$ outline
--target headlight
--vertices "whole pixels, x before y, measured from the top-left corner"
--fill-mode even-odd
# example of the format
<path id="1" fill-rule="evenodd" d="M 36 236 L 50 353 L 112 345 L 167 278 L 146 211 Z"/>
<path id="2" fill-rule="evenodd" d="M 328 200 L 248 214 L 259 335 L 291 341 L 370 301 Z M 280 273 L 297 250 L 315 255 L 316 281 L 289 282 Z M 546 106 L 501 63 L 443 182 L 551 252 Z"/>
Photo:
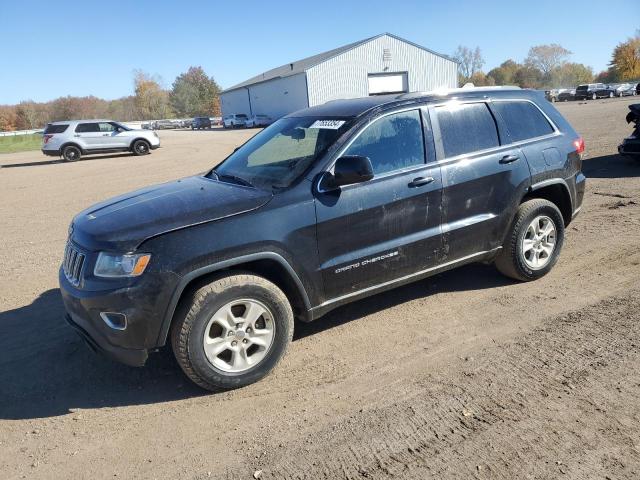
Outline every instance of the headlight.
<path id="1" fill-rule="evenodd" d="M 104 252 L 100 252 L 94 270 L 94 275 L 100 277 L 133 277 L 141 275 L 145 270 L 151 258 L 151 254 L 131 254 L 117 255 Z"/>

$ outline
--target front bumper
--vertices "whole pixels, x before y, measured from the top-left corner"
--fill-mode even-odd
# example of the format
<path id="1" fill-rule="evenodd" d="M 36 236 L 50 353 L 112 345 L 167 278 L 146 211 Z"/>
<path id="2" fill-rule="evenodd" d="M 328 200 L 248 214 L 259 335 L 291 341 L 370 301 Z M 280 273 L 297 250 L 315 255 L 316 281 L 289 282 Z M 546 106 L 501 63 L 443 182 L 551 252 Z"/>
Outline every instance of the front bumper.
<path id="1" fill-rule="evenodd" d="M 626 139 L 623 143 L 618 146 L 618 150 L 619 154 L 623 155 L 627 155 L 640 156 L 640 139 L 631 139 L 633 140 Z"/>
<path id="2" fill-rule="evenodd" d="M 108 358 L 127 365 L 134 366 L 143 366 L 146 362 L 149 352 L 145 349 L 128 349 L 113 345 L 96 332 L 92 325 L 81 318 L 71 314 L 66 314 L 65 319 L 70 326 L 80 335 L 92 351 L 102 354 Z"/>
<path id="3" fill-rule="evenodd" d="M 91 286 L 77 287 L 71 284 L 61 268 L 59 272 L 60 290 L 67 315 L 67 322 L 83 337 L 93 350 L 103 353 L 108 357 L 125 364 L 135 366 L 143 366 L 149 352 L 160 347 L 164 342 L 160 340 L 160 333 L 169 301 L 177 283 L 177 276 L 169 272 L 145 272 L 144 276 L 133 280 L 123 280 L 124 284 L 114 285 L 108 288 Z M 126 315 L 126 328 L 118 329 L 104 321 L 100 313 L 115 313 Z"/>

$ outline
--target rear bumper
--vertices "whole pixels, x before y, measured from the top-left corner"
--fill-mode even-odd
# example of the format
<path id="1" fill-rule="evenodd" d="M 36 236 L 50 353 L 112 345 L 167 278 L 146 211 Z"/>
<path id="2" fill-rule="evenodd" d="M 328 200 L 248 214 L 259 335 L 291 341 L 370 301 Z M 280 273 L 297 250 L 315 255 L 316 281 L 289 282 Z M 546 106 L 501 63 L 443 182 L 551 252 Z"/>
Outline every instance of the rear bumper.
<path id="1" fill-rule="evenodd" d="M 65 321 L 81 336 L 90 349 L 111 359 L 124 364 L 137 367 L 145 365 L 149 352 L 145 349 L 140 350 L 132 349 L 128 349 L 112 345 L 102 337 L 95 331 L 90 323 L 85 321 L 80 317 L 70 314 L 65 314 Z"/>
<path id="2" fill-rule="evenodd" d="M 51 156 L 60 156 L 60 152 L 58 149 L 54 150 L 47 149 L 43 149 L 41 150 L 44 155 Z"/>

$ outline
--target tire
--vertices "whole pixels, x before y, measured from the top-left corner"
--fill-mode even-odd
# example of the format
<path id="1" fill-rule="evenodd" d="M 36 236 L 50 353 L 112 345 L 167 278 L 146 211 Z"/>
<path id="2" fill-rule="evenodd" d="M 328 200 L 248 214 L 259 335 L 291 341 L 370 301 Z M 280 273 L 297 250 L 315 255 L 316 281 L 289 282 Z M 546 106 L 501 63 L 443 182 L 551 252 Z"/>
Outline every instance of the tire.
<path id="1" fill-rule="evenodd" d="M 132 151 L 134 155 L 139 156 L 146 155 L 150 153 L 150 146 L 148 142 L 144 140 L 136 140 L 132 145 Z"/>
<path id="2" fill-rule="evenodd" d="M 69 145 L 64 148 L 62 152 L 62 156 L 65 161 L 70 162 L 76 161 L 80 159 L 82 155 L 80 148 L 74 145 Z"/>
<path id="3" fill-rule="evenodd" d="M 613 92 L 609 92 L 609 98 L 613 98 L 614 96 Z M 622 94 L 619 95 L 622 96 Z"/>
<path id="4" fill-rule="evenodd" d="M 550 271 L 557 261 L 564 242 L 564 220 L 560 211 L 556 205 L 549 201 L 542 199 L 531 199 L 521 204 L 511 225 L 502 249 L 495 260 L 496 267 L 503 274 L 511 278 L 522 281 L 531 281 L 542 277 Z M 553 236 L 549 233 L 546 237 L 534 238 L 533 225 L 538 220 L 538 226 L 546 226 L 546 220 L 551 222 L 554 229 Z M 538 258 L 539 262 L 536 266 L 533 258 Z M 549 252 L 549 247 L 553 242 L 553 246 Z"/>
<path id="5" fill-rule="evenodd" d="M 178 363 L 186 375 L 195 383 L 205 389 L 213 391 L 232 389 L 242 387 L 260 380 L 270 373 L 284 355 L 293 335 L 294 326 L 292 309 L 285 294 L 274 284 L 263 278 L 252 274 L 238 273 L 221 277 L 198 289 L 183 306 L 174 321 L 171 334 L 172 347 Z M 257 312 L 265 311 L 253 320 L 244 318 L 255 308 Z M 252 342 L 262 340 L 263 346 L 258 346 Z M 204 345 L 210 345 L 206 353 Z M 251 358 L 256 363 L 251 366 Z M 205 344 L 205 339 L 212 341 Z"/>
<path id="6" fill-rule="evenodd" d="M 591 99 L 594 100 L 598 99 L 597 98 L 597 94 L 595 93 L 594 93 L 591 95 Z"/>

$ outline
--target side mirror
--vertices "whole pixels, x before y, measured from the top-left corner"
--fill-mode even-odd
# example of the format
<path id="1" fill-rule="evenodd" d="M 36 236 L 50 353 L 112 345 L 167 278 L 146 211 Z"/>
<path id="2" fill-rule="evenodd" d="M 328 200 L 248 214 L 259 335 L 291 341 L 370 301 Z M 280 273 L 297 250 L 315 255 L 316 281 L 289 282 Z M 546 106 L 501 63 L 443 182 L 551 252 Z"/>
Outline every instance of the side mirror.
<path id="1" fill-rule="evenodd" d="M 365 182 L 371 180 L 374 176 L 373 170 L 370 159 L 368 157 L 356 155 L 349 155 L 338 158 L 334 166 L 334 171 L 333 175 L 328 174 L 323 182 L 322 187 L 328 189 L 337 188 L 341 186 Z"/>

